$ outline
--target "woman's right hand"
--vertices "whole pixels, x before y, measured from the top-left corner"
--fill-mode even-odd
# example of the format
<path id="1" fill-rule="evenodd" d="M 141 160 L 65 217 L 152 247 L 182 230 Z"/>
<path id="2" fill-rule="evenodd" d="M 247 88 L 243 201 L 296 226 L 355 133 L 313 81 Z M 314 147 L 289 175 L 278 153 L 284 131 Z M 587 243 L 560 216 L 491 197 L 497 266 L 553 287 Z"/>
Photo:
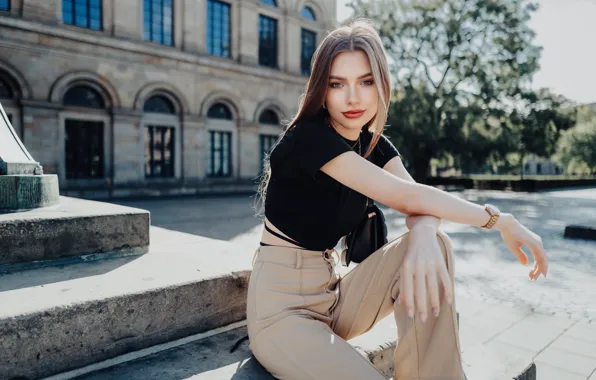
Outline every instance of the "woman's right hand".
<path id="1" fill-rule="evenodd" d="M 524 266 L 528 264 L 528 258 L 522 249 L 522 246 L 525 245 L 530 249 L 534 258 L 534 265 L 532 269 L 529 273 L 529 279 L 536 280 L 541 273 L 546 277 L 548 270 L 548 257 L 543 245 L 541 237 L 524 226 L 520 223 L 510 214 L 502 213 L 494 227 L 495 229 L 499 230 L 504 241 L 507 246 Z"/>

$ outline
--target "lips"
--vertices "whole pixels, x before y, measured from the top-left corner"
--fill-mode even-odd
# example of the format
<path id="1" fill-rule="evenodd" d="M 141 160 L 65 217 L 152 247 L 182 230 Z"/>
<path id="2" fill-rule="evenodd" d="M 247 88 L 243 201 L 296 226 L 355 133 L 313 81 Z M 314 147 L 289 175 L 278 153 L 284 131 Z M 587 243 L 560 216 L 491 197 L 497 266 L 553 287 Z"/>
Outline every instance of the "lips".
<path id="1" fill-rule="evenodd" d="M 342 113 L 345 117 L 350 118 L 357 118 L 363 115 L 364 111 L 365 110 L 353 110 L 351 111 L 344 112 Z"/>

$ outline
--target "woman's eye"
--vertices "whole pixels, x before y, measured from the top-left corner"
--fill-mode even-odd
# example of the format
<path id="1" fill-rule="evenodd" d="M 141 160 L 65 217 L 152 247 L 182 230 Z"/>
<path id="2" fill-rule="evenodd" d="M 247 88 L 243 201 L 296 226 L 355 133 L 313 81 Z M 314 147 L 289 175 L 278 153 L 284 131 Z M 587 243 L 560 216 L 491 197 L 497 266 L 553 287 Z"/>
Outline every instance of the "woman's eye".
<path id="1" fill-rule="evenodd" d="M 341 83 L 337 82 L 333 82 L 335 83 L 330 83 L 329 87 L 330 86 L 332 88 L 339 88 L 341 85 Z"/>
<path id="2" fill-rule="evenodd" d="M 371 85 L 373 84 L 373 80 L 367 80 L 363 81 L 363 84 L 369 86 L 367 85 Z"/>

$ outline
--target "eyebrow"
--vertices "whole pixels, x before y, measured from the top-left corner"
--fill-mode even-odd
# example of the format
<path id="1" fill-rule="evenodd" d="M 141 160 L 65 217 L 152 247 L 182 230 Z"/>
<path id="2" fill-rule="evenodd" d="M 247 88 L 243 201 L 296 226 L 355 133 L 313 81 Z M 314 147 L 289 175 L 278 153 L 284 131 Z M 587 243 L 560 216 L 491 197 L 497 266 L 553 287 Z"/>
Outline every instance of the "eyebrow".
<path id="1" fill-rule="evenodd" d="M 342 80 L 346 80 L 346 78 L 331 75 L 329 78 L 330 79 Z M 369 72 L 369 73 L 359 76 L 357 79 L 361 79 L 365 78 L 369 76 L 372 76 L 372 73 Z"/>

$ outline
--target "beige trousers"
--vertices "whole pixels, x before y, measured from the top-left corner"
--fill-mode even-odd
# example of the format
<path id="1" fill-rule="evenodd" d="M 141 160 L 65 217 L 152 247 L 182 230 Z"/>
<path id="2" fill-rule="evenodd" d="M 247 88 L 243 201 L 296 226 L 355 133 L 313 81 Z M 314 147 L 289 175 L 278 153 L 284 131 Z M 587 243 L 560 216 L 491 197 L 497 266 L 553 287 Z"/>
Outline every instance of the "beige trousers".
<path id="1" fill-rule="evenodd" d="M 336 272 L 331 251 L 323 252 L 271 246 L 260 247 L 255 254 L 254 265 L 249 284 L 247 304 L 247 319 L 251 350 L 260 363 L 276 378 L 301 380 L 338 379 L 347 380 L 386 379 L 373 365 L 346 341 L 368 331 L 379 321 L 393 312 L 398 326 L 398 343 L 394 354 L 395 380 L 463 380 L 464 376 L 461 362 L 455 304 L 451 307 L 445 302 L 441 291 L 441 313 L 435 318 L 431 313 L 424 324 L 417 318 L 409 319 L 405 308 L 395 301 L 399 293 L 399 273 L 408 243 L 408 233 L 382 247 L 342 278 Z M 442 249 L 453 283 L 454 275 L 451 241 L 442 231 L 436 236 Z"/>

